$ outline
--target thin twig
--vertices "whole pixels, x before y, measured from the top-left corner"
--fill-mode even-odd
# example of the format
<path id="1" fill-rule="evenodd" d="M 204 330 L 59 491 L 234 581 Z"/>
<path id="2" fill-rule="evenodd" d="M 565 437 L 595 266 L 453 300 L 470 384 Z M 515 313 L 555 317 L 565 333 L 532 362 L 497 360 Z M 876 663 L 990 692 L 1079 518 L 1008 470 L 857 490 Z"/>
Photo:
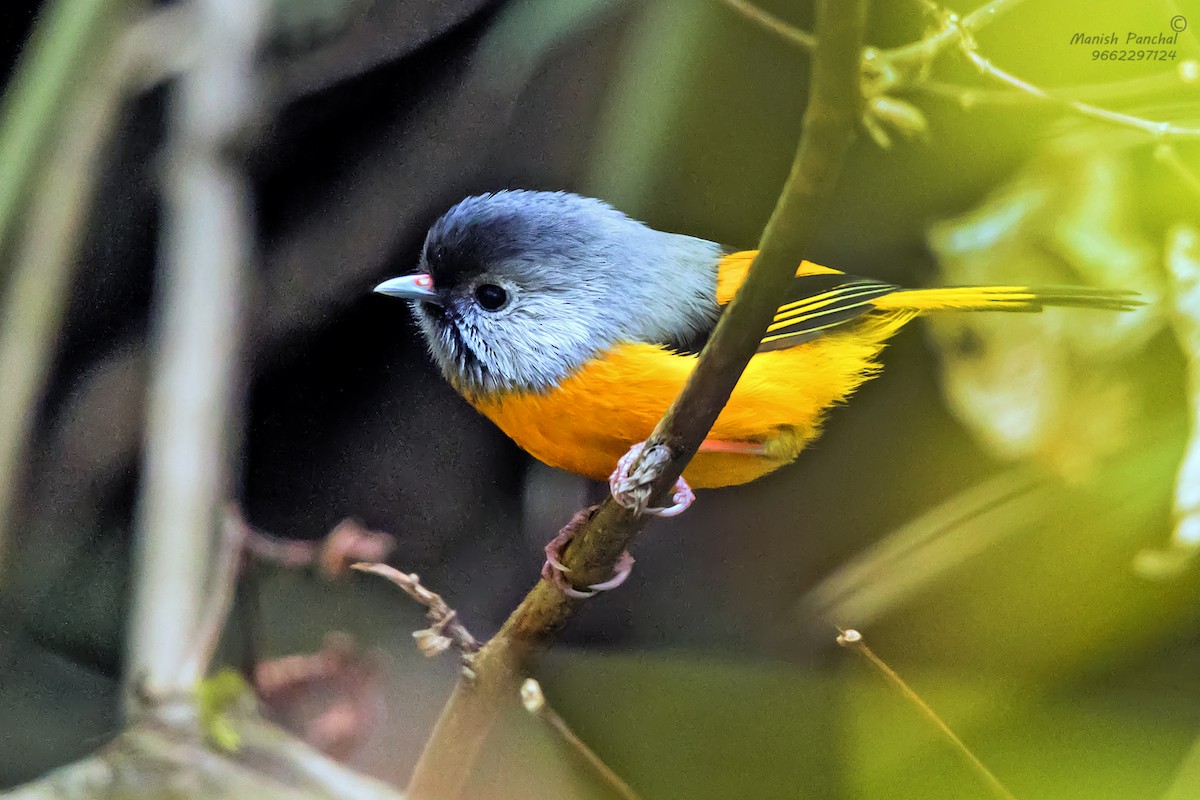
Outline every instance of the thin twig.
<path id="1" fill-rule="evenodd" d="M 1195 83 L 1196 79 L 1182 80 L 1174 71 L 1155 75 L 1108 82 L 1077 84 L 1055 87 L 1054 94 L 1086 102 L 1106 101 L 1119 103 L 1123 102 L 1144 101 L 1147 96 L 1162 93 L 1183 91 Z M 933 80 L 929 80 L 909 88 L 915 91 L 952 100 L 965 110 L 985 106 L 1009 106 L 1042 103 L 1043 99 L 1015 89 L 993 89 Z"/>
<path id="2" fill-rule="evenodd" d="M 1031 97 L 1063 107 L 1085 117 L 1138 130 L 1160 140 L 1200 138 L 1200 129 L 1189 128 L 1166 122 L 1155 122 L 1097 106 L 1042 89 L 999 67 L 979 53 L 974 34 L 982 27 L 1024 0 L 994 0 L 963 19 L 933 2 L 927 2 L 928 7 L 941 19 L 941 27 L 934 35 L 913 45 L 880 52 L 879 61 L 888 67 L 874 87 L 876 91 L 885 91 L 903 84 L 902 74 L 916 75 L 915 81 L 919 84 L 925 81 L 933 58 L 951 43 L 957 43 L 960 51 L 983 75 Z"/>
<path id="3" fill-rule="evenodd" d="M 807 51 L 811 51 L 815 46 L 816 40 L 813 35 L 787 23 L 774 15 L 745 0 L 720 0 L 721 3 L 748 19 Z"/>
<path id="4" fill-rule="evenodd" d="M 539 682 L 531 678 L 524 681 L 520 690 L 521 701 L 527 711 L 542 720 L 565 743 L 582 757 L 606 785 L 625 800 L 639 800 L 637 793 L 598 756 L 569 726 L 566 722 L 547 702 Z"/>
<path id="5" fill-rule="evenodd" d="M 839 629 L 838 644 L 858 652 L 883 675 L 885 679 L 919 710 L 951 743 L 973 769 L 989 787 L 995 795 L 1003 800 L 1016 800 L 1014 796 L 982 762 L 961 739 L 911 687 L 888 665 L 867 646 L 861 634 L 856 629 Z"/>
<path id="6" fill-rule="evenodd" d="M 205 675 L 214 655 L 234 601 L 242 561 L 245 524 L 238 511 L 230 508 L 222 525 L 222 534 L 215 556 L 215 563 L 209 583 L 210 590 L 199 626 L 189 656 L 181 668 L 180 681 L 181 685 L 194 685 Z"/>
<path id="7" fill-rule="evenodd" d="M 897 70 L 914 64 L 924 67 L 956 41 L 956 33 L 951 25 L 943 24 L 938 30 L 918 41 L 896 48 L 875 52 Z M 815 36 L 791 24 L 746 0 L 719 0 L 724 4 L 744 17 L 809 52 L 815 48 L 817 40 Z M 959 22 L 962 29 L 975 34 L 1025 0 L 993 0 L 973 12 Z M 934 4 L 926 3 L 930 11 L 939 12 L 940 8 Z"/>
<path id="8" fill-rule="evenodd" d="M 257 560 L 287 568 L 297 568 L 310 566 L 318 561 L 321 545 L 320 541 L 293 539 L 277 536 L 258 529 L 247 523 L 244 532 L 243 545 L 246 551 Z"/>
<path id="9" fill-rule="evenodd" d="M 322 649 L 314 653 L 281 656 L 258 664 L 255 671 L 253 684 L 257 692 L 271 702 L 288 695 L 301 687 L 320 682 L 330 681 L 346 671 L 349 666 L 365 660 L 352 636 L 343 632 L 336 631 L 326 634 Z"/>
<path id="10" fill-rule="evenodd" d="M 976 51 L 972 42 L 965 38 L 962 43 L 962 51 L 967 59 L 979 69 L 981 73 L 1016 90 L 1053 104 L 1059 105 L 1085 117 L 1142 131 L 1157 139 L 1200 139 L 1200 129 L 1186 127 L 1167 122 L 1156 122 L 1065 97 L 1040 88 L 1000 68 Z"/>
<path id="11" fill-rule="evenodd" d="M 321 542 L 318 554 L 318 563 L 323 574 L 330 578 L 342 578 L 348 575 L 354 564 L 362 561 L 377 562 L 388 557 L 397 545 L 395 537 L 383 532 L 370 530 L 354 519 L 346 519 L 337 525 Z"/>
<path id="12" fill-rule="evenodd" d="M 927 0 L 924 4 L 929 11 L 940 19 L 938 30 L 918 41 L 898 47 L 880 51 L 880 57 L 890 68 L 898 73 L 913 71 L 920 75 L 926 73 L 935 58 L 951 46 L 974 35 L 1021 4 L 1025 0 L 992 0 L 962 18 L 936 4 Z"/>
<path id="13" fill-rule="evenodd" d="M 453 646 L 467 660 L 480 649 L 480 643 L 458 619 L 456 611 L 449 606 L 441 596 L 423 586 L 417 574 L 406 574 L 388 565 L 379 563 L 358 563 L 352 565 L 352 569 L 377 575 L 386 578 L 428 609 L 427 615 L 432 627 L 412 633 L 421 652 L 427 656 L 436 656 Z"/>
<path id="14" fill-rule="evenodd" d="M 230 506 L 222 525 L 222 536 L 216 552 L 215 563 L 209 583 L 210 589 L 199 628 L 189 656 L 181 670 L 180 682 L 185 685 L 198 682 L 208 670 L 233 605 L 239 579 L 245 566 L 245 555 L 292 567 L 319 565 L 326 576 L 339 577 L 353 567 L 351 560 L 386 557 L 395 544 L 394 538 L 386 534 L 368 530 L 353 520 L 342 521 L 322 542 L 290 541 L 270 536 L 250 526 L 236 507 Z"/>
<path id="15" fill-rule="evenodd" d="M 314 653 L 296 654 L 270 659 L 257 664 L 252 673 L 252 684 L 256 695 L 269 712 L 269 717 L 297 733 L 305 741 L 336 757 L 349 759 L 360 744 L 367 739 L 386 713 L 381 681 L 382 661 L 378 653 L 362 652 L 350 635 L 335 631 L 327 634 L 320 650 Z"/>
<path id="16" fill-rule="evenodd" d="M 746 280 L 717 325 L 685 387 L 659 425 L 644 452 L 665 445 L 672 457 L 651 489 L 656 495 L 674 483 L 710 428 L 759 343 L 780 299 L 815 235 L 837 179 L 861 111 L 860 59 L 866 15 L 865 0 L 818 0 L 816 14 L 819 43 L 814 52 L 810 96 L 796 157 Z M 475 681 L 460 681 L 447 703 L 416 766 L 408 791 L 412 800 L 457 798 L 465 785 L 471 767 L 501 710 L 512 703 L 522 671 L 537 649 L 564 625 L 580 601 L 567 598 L 547 581 L 541 579 L 474 660 Z M 574 582 L 584 586 L 607 579 L 617 559 L 643 525 L 642 519 L 609 498 L 584 526 L 562 557 Z"/>

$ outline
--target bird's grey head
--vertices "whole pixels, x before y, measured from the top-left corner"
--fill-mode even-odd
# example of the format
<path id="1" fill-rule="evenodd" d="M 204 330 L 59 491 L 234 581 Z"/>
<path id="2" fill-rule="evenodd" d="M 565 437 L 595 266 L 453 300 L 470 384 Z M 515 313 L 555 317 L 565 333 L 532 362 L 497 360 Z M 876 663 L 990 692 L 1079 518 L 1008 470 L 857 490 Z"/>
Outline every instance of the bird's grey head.
<path id="1" fill-rule="evenodd" d="M 408 299 L 433 355 L 448 380 L 466 395 L 483 395 L 511 391 L 541 391 L 553 386 L 600 352 L 620 342 L 689 343 L 705 335 L 720 312 L 714 296 L 720 246 L 707 240 L 656 231 L 597 200 L 563 192 L 502 191 L 464 199 L 434 223 L 427 235 L 416 274 L 387 281 L 375 288 L 378 292 Z"/>

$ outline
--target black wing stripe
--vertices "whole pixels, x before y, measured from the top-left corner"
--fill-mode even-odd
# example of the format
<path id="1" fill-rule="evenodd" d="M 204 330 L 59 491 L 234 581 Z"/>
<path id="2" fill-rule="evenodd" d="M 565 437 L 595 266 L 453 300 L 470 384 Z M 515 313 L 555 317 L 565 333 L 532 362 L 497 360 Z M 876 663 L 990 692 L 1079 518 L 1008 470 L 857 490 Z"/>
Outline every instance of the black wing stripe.
<path id="1" fill-rule="evenodd" d="M 851 289 L 866 288 L 876 289 L 882 286 L 890 286 L 890 285 L 868 280 L 859 280 L 840 283 L 830 289 L 808 294 L 798 299 L 781 304 L 777 310 L 777 314 L 788 312 L 802 306 L 806 306 L 819 298 L 837 294 Z M 795 290 L 788 294 L 794 296 Z"/>
<path id="2" fill-rule="evenodd" d="M 878 286 L 852 289 L 842 293 L 836 292 L 826 293 L 815 298 L 811 304 L 800 305 L 784 313 L 777 313 L 772 326 L 768 328 L 768 332 L 783 326 L 798 323 L 810 319 L 816 319 L 826 314 L 865 304 L 876 298 L 892 293 L 895 289 L 886 286 L 882 287 Z"/>
<path id="3" fill-rule="evenodd" d="M 816 338 L 828 329 L 843 325 L 873 310 L 873 300 L 898 290 L 894 285 L 839 273 L 824 274 L 796 277 L 784 303 L 780 306 L 759 347 L 759 352 L 788 348 Z"/>
<path id="4" fill-rule="evenodd" d="M 878 287 L 864 286 L 846 286 L 818 294 L 804 300 L 790 303 L 777 309 L 776 319 L 781 319 L 795 314 L 817 309 L 843 298 L 855 297 L 865 294 L 879 293 Z"/>
<path id="5" fill-rule="evenodd" d="M 762 341 L 772 340 L 783 337 L 823 330 L 843 324 L 870 312 L 872 307 L 869 301 L 835 311 L 820 315 L 820 317 L 768 331 Z"/>
<path id="6" fill-rule="evenodd" d="M 769 334 L 761 340 L 758 352 L 788 348 L 817 338 L 827 329 L 837 327 L 860 316 L 863 312 L 853 313 L 849 312 L 821 325 L 791 332 Z"/>

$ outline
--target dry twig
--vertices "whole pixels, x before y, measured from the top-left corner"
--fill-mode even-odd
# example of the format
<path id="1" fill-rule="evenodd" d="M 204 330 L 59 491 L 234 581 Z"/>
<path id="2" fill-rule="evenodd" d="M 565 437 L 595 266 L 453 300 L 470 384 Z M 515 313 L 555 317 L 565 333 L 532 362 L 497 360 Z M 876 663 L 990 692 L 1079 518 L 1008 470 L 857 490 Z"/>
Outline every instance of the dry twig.
<path id="1" fill-rule="evenodd" d="M 881 673 L 888 682 L 894 687 L 926 717 L 949 741 L 987 785 L 995 795 L 1003 800 L 1015 800 L 1015 798 L 999 780 L 948 725 L 899 675 L 867 646 L 860 632 L 855 629 L 839 629 L 838 644 L 856 651 Z"/>
<path id="2" fill-rule="evenodd" d="M 245 523 L 237 511 L 230 508 L 222 525 L 222 533 L 215 556 L 209 592 L 190 652 L 180 671 L 180 684 L 192 687 L 203 678 L 211 663 L 234 601 L 241 561 Z"/>
<path id="3" fill-rule="evenodd" d="M 816 38 L 811 34 L 785 22 L 774 15 L 760 8 L 747 0 L 721 0 L 722 3 L 752 22 L 761 26 L 807 51 L 813 50 L 816 44 Z"/>
<path id="4" fill-rule="evenodd" d="M 521 701 L 526 710 L 540 719 L 566 744 L 581 756 L 598 777 L 618 795 L 626 800 L 639 800 L 638 794 L 590 748 L 569 726 L 566 722 L 547 702 L 539 682 L 530 678 L 524 681 L 520 690 Z"/>
<path id="5" fill-rule="evenodd" d="M 425 656 L 438 655 L 453 647 L 461 653 L 467 663 L 466 671 L 470 671 L 470 659 L 480 648 L 480 644 L 457 618 L 457 614 L 440 595 L 424 587 L 416 573 L 407 574 L 385 564 L 375 563 L 359 563 L 352 565 L 352 569 L 377 575 L 386 578 L 428 609 L 427 616 L 431 623 L 430 628 L 412 633 L 418 647 Z"/>

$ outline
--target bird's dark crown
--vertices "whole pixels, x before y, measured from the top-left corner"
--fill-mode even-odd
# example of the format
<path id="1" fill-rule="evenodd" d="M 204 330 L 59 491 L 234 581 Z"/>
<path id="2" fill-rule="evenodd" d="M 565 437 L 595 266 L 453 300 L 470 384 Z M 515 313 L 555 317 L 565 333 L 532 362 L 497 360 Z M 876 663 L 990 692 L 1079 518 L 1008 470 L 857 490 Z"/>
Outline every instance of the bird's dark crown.
<path id="1" fill-rule="evenodd" d="M 513 210 L 503 214 L 474 212 L 459 205 L 439 219 L 430 229 L 422 253 L 424 268 L 433 279 L 435 286 L 444 287 L 458 284 L 483 271 L 487 266 L 515 255 L 520 251 L 519 241 L 529 238 L 527 223 Z"/>
<path id="2" fill-rule="evenodd" d="M 466 198 L 439 218 L 429 230 L 422 253 L 423 269 L 431 275 L 435 286 L 448 287 L 460 284 L 478 274 L 516 257 L 525 257 L 548 263 L 569 255 L 585 241 L 588 232 L 597 232 L 597 223 L 620 223 L 641 228 L 641 223 L 629 219 L 602 201 L 564 192 L 543 192 L 523 190 L 508 190 Z"/>

